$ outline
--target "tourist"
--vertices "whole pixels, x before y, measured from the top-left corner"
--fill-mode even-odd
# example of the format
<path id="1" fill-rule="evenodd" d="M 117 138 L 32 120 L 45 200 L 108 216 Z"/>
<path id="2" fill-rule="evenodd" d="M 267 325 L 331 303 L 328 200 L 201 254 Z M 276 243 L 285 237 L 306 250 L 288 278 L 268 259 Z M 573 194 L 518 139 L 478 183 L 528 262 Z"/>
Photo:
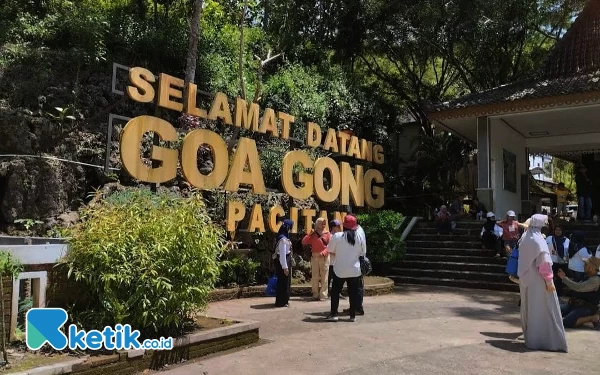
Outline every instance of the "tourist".
<path id="1" fill-rule="evenodd" d="M 584 164 L 580 165 L 580 166 L 575 178 L 577 192 L 578 202 L 578 219 L 587 222 L 591 222 L 592 218 L 592 184 L 587 174 L 587 169 Z"/>
<path id="2" fill-rule="evenodd" d="M 451 230 L 453 231 L 456 227 L 456 222 L 465 218 L 469 216 L 469 214 L 465 213 L 464 207 L 462 202 L 460 198 L 456 198 L 450 206 L 449 210 L 451 223 Z"/>
<path id="3" fill-rule="evenodd" d="M 276 251 L 273 257 L 275 260 L 276 273 L 277 277 L 276 298 L 275 307 L 289 307 L 290 290 L 291 286 L 292 264 L 292 245 L 288 234 L 295 224 L 291 219 L 285 219 L 279 229 L 276 241 Z"/>
<path id="4" fill-rule="evenodd" d="M 328 274 L 328 281 L 329 295 L 331 295 L 331 287 L 334 273 L 333 271 L 333 267 L 335 260 L 335 254 L 329 254 L 330 258 Z M 341 224 L 339 220 L 333 220 L 329 222 L 329 227 L 331 235 L 332 236 L 336 233 L 342 232 L 342 228 Z M 340 293 L 340 298 L 343 298 L 341 294 Z"/>
<path id="5" fill-rule="evenodd" d="M 360 265 L 359 257 L 365 255 L 361 242 L 362 240 L 357 233 L 358 226 L 356 218 L 351 215 L 346 215 L 343 224 L 343 231 L 332 236 L 328 249 L 330 253 L 335 254 L 334 273 L 333 286 L 331 296 L 331 310 L 327 319 L 331 321 L 338 321 L 339 295 L 345 283 L 347 284 L 348 292 L 350 303 L 349 315 L 352 322 L 356 320 L 356 311 L 360 302 L 359 289 L 360 279 L 362 275 Z"/>
<path id="6" fill-rule="evenodd" d="M 323 299 L 327 299 L 328 287 L 327 281 L 328 279 L 328 271 L 330 258 L 328 253 L 327 246 L 330 240 L 330 233 L 325 229 L 326 221 L 324 218 L 318 218 L 315 223 L 314 229 L 302 239 L 302 245 L 309 246 L 311 250 L 311 268 L 312 274 L 311 278 L 312 294 L 313 299 L 319 301 Z"/>
<path id="7" fill-rule="evenodd" d="M 583 231 L 577 230 L 572 233 L 568 252 L 569 258 L 568 267 L 571 273 L 572 279 L 576 282 L 584 281 L 583 280 L 585 276 L 584 265 L 583 259 L 590 257 L 593 254 L 587 248 L 584 244 L 585 239 L 585 235 Z"/>
<path id="8" fill-rule="evenodd" d="M 522 304 L 521 309 L 521 320 L 525 343 L 526 347 L 533 350 L 568 351 L 558 298 L 555 291 L 551 266 L 552 262 L 548 246 L 541 233 L 542 227 L 546 225 L 548 218 L 544 215 L 534 215 L 531 219 L 528 228 L 519 242 L 519 254 L 518 271 L 520 291 Z"/>
<path id="9" fill-rule="evenodd" d="M 480 220 L 486 216 L 487 212 L 487 210 L 485 206 L 481 203 L 477 197 L 474 197 L 469 212 L 472 217 L 472 219 L 476 220 Z"/>
<path id="10" fill-rule="evenodd" d="M 566 215 L 566 206 L 569 193 L 569 190 L 565 187 L 564 183 L 560 182 L 555 190 L 555 193 L 557 197 L 557 216 L 560 217 L 565 217 Z"/>
<path id="11" fill-rule="evenodd" d="M 484 249 L 496 251 L 496 256 L 500 257 L 500 239 L 502 236 L 503 229 L 497 225 L 495 216 L 493 212 L 488 212 L 486 215 L 486 221 L 483 226 L 481 233 L 482 244 Z"/>
<path id="12" fill-rule="evenodd" d="M 503 230 L 501 240 L 504 251 L 509 257 L 513 248 L 514 249 L 518 241 L 520 233 L 519 232 L 519 224 L 516 220 L 516 215 L 514 211 L 510 210 L 507 213 L 505 220 L 504 220 L 499 223 Z"/>
<path id="13" fill-rule="evenodd" d="M 559 297 L 563 295 L 563 284 L 561 279 L 557 277 L 559 269 L 565 270 L 568 269 L 568 261 L 569 257 L 568 253 L 570 241 L 566 236 L 565 237 L 561 226 L 556 225 L 554 229 L 553 235 L 547 237 L 546 241 L 550 250 L 552 262 L 553 262 L 552 269 L 555 276 L 554 280 L 557 293 Z"/>
<path id="14" fill-rule="evenodd" d="M 364 278 L 361 272 L 358 290 L 359 299 L 359 303 L 357 304 L 356 311 L 356 315 L 364 316 L 364 308 L 363 304 L 364 294 Z M 360 240 L 361 245 L 362 249 L 362 253 L 366 256 L 367 251 L 366 244 L 367 243 L 366 239 L 366 235 L 362 227 L 358 223 L 357 219 L 357 231 L 356 229 L 357 236 Z M 344 313 L 349 313 L 351 309 L 344 309 Z"/>
<path id="15" fill-rule="evenodd" d="M 598 313 L 600 300 L 600 277 L 598 273 L 600 270 L 600 259 L 595 257 L 585 258 L 585 272 L 588 278 L 584 281 L 579 283 L 572 280 L 567 277 L 563 270 L 558 270 L 558 276 L 571 290 L 575 292 L 575 296 L 570 299 L 568 303 L 561 304 L 561 308 L 563 316 L 563 323 L 566 328 L 574 328 L 579 327 L 587 323 L 592 323 L 595 329 L 600 330 L 600 317 Z"/>
<path id="16" fill-rule="evenodd" d="M 443 234 L 448 234 L 452 232 L 452 227 L 451 216 L 446 206 L 442 204 L 439 211 L 436 216 L 436 229 L 438 235 Z"/>

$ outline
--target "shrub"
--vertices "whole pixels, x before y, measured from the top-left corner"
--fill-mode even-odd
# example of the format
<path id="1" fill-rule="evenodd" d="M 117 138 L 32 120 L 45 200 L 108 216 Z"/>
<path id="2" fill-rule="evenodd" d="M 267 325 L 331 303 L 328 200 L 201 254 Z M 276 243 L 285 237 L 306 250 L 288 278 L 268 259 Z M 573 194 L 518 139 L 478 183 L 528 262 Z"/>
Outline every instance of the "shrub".
<path id="1" fill-rule="evenodd" d="M 256 278 L 257 272 L 261 265 L 262 264 L 244 255 L 242 256 L 231 256 L 224 259 L 219 262 L 219 272 L 218 283 L 222 286 L 227 286 L 232 283 L 236 283 L 238 285 L 251 285 L 256 283 Z"/>
<path id="2" fill-rule="evenodd" d="M 154 194 L 148 191 L 131 190 L 114 194 L 83 211 L 82 222 L 69 232 L 70 249 L 65 261 L 69 269 L 69 278 L 85 285 L 90 295 L 79 297 L 71 309 L 73 322 L 86 329 L 99 329 L 107 325 L 130 324 L 132 328 L 140 330 L 144 337 L 175 336 L 183 333 L 185 325 L 196 312 L 206 306 L 209 293 L 213 287 L 219 272 L 216 260 L 223 247 L 224 231 L 211 222 L 202 199 L 197 194 L 188 199 L 183 199 L 169 193 Z"/>
<path id="3" fill-rule="evenodd" d="M 405 249 L 405 245 L 401 238 L 402 231 L 396 230 L 402 223 L 405 218 L 401 213 L 389 210 L 376 211 L 378 212 L 357 215 L 359 223 L 365 232 L 367 239 L 367 256 L 373 262 L 385 263 L 390 262 L 396 262 L 400 260 L 404 254 Z"/>

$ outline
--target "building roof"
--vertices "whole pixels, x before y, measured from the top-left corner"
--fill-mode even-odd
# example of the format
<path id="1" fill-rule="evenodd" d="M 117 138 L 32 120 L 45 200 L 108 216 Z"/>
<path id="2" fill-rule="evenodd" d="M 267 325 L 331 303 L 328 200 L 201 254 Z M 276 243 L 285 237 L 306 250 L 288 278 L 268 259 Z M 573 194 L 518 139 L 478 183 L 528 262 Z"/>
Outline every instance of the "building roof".
<path id="1" fill-rule="evenodd" d="M 479 93 L 472 94 L 447 102 L 433 106 L 430 110 L 432 117 L 460 117 L 457 113 L 440 114 L 444 112 L 462 112 L 466 109 L 473 109 L 479 107 L 476 112 L 470 111 L 470 115 L 479 115 L 508 112 L 515 110 L 550 106 L 575 102 L 600 99 L 600 0 L 590 0 L 564 36 L 556 45 L 547 58 L 545 65 L 539 70 L 535 76 L 529 79 L 505 85 Z M 522 105 L 526 101 L 530 105 Z"/>

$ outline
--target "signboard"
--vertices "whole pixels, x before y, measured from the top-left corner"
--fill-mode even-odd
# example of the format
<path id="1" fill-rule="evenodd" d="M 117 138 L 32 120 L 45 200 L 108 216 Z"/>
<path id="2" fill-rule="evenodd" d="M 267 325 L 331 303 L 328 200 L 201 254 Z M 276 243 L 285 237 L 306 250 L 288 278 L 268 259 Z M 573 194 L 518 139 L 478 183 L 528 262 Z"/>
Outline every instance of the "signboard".
<path id="1" fill-rule="evenodd" d="M 145 134 L 152 131 L 163 141 L 178 141 L 178 133 L 170 123 L 158 117 L 143 115 L 129 120 L 122 132 L 120 144 L 120 156 L 124 168 L 133 178 L 150 183 L 164 183 L 175 178 L 179 163 L 185 179 L 193 186 L 200 189 L 221 189 L 235 193 L 243 185 L 249 186 L 254 194 L 267 195 L 255 140 L 240 136 L 234 155 L 230 158 L 225 140 L 218 134 L 205 128 L 191 131 L 185 136 L 180 150 L 154 145 L 151 151 L 151 159 L 160 162 L 158 168 L 143 163 L 140 153 L 140 145 Z M 261 109 L 257 103 L 247 103 L 243 98 L 236 98 L 232 110 L 229 104 L 229 98 L 222 92 L 215 93 L 210 108 L 199 108 L 197 104 L 198 87 L 193 83 L 189 83 L 184 91 L 184 80 L 162 73 L 156 76 L 147 69 L 139 67 L 128 68 L 128 82 L 125 91 L 129 98 L 140 103 L 155 103 L 159 107 L 210 120 L 221 120 L 227 125 L 265 134 L 285 140 L 290 138 L 290 129 L 295 120 L 294 116 L 269 108 Z M 342 205 L 349 205 L 351 198 L 355 206 L 379 208 L 384 204 L 383 174 L 376 169 L 365 169 L 362 165 L 351 166 L 348 162 L 337 162 L 329 157 L 321 157 L 314 161 L 304 150 L 294 150 L 287 153 L 282 160 L 282 184 L 286 193 L 297 199 L 306 199 L 314 194 L 322 202 L 332 202 L 339 198 Z M 317 123 L 308 122 L 306 144 L 311 147 L 322 147 L 324 150 L 380 165 L 384 163 L 383 147 L 344 131 L 328 129 L 324 132 Z M 292 233 L 297 233 L 298 209 L 292 208 L 286 216 L 282 206 L 270 207 L 267 223 L 269 230 L 277 231 L 280 225 L 279 218 L 288 216 L 297 224 Z M 234 231 L 238 224 L 246 215 L 246 208 L 240 201 L 228 201 L 227 206 L 227 231 Z M 201 145 L 206 145 L 211 149 L 214 166 L 209 174 L 200 173 L 197 164 L 197 151 Z M 248 231 L 266 231 L 262 207 L 258 204 L 251 208 Z M 318 214 L 312 210 L 301 210 L 309 231 L 312 218 Z M 294 171 L 294 166 L 298 164 L 313 172 Z M 327 171 L 330 177 L 329 187 L 324 186 L 324 175 Z M 335 213 L 336 219 L 343 219 L 344 213 Z M 328 213 L 322 210 L 318 216 L 327 218 Z"/>

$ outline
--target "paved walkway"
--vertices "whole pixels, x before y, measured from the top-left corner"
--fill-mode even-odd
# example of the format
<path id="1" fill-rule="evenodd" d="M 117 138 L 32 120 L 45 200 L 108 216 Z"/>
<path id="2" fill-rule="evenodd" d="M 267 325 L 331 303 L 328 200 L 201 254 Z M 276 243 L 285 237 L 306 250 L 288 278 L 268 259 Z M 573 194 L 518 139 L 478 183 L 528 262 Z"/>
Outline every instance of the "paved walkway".
<path id="1" fill-rule="evenodd" d="M 521 335 L 517 294 L 434 287 L 399 287 L 393 295 L 365 298 L 365 315 L 352 324 L 342 317 L 339 322 L 325 322 L 324 318 L 329 306 L 329 302 L 315 302 L 294 298 L 289 309 L 274 309 L 270 298 L 232 300 L 211 304 L 209 311 L 210 316 L 256 320 L 261 322 L 260 334 L 264 342 L 244 350 L 238 350 L 174 367 L 162 372 L 170 375 L 199 374 L 206 375 L 335 374 L 356 375 L 429 374 L 544 374 L 596 374 L 600 368 L 600 332 L 587 329 L 568 331 L 569 353 L 531 352 L 517 338 Z M 341 308 L 347 306 L 347 301 L 341 301 Z"/>

